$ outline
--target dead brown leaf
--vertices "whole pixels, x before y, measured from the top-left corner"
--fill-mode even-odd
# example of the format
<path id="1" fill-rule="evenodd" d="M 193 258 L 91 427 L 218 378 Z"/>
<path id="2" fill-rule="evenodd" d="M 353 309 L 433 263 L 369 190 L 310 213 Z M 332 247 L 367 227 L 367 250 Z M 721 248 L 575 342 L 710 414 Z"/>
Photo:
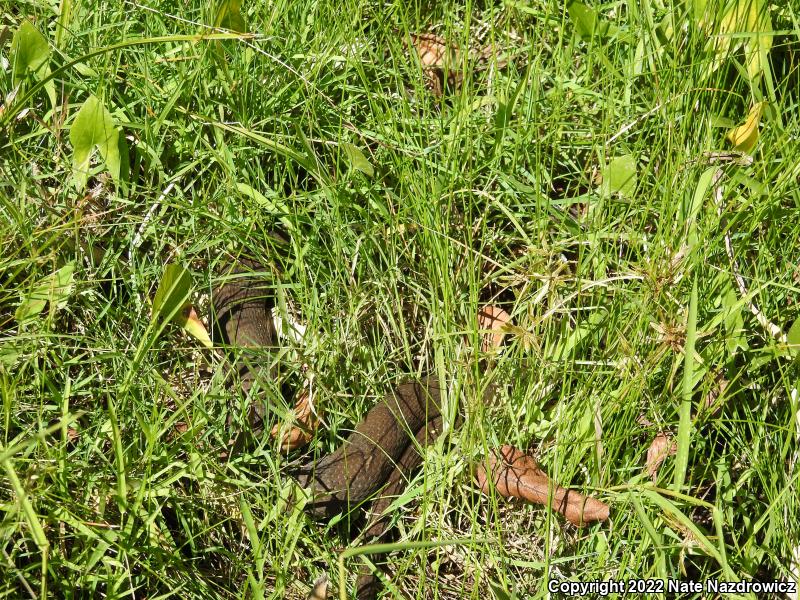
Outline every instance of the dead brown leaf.
<path id="1" fill-rule="evenodd" d="M 457 46 L 447 43 L 443 37 L 430 33 L 422 34 L 409 34 L 410 44 L 415 52 L 422 68 L 428 86 L 436 97 L 443 96 L 445 85 L 454 90 L 459 87 L 464 77 L 460 72 L 455 72 L 461 61 L 461 54 Z"/>
<path id="2" fill-rule="evenodd" d="M 492 484 L 503 497 L 515 497 L 533 503 L 545 505 L 562 514 L 574 525 L 581 526 L 593 521 L 604 521 L 608 519 L 610 510 L 608 505 L 602 502 L 557 485 L 541 470 L 533 457 L 510 445 L 505 445 L 492 452 L 486 462 L 478 467 L 476 475 L 478 483 L 483 493 L 488 494 Z"/>
<path id="3" fill-rule="evenodd" d="M 646 465 L 648 474 L 654 482 L 657 480 L 658 472 L 661 465 L 668 456 L 676 454 L 677 450 L 677 446 L 674 440 L 664 432 L 660 432 L 653 440 L 647 452 Z"/>
<path id="4" fill-rule="evenodd" d="M 498 349 L 502 344 L 507 331 L 507 325 L 511 323 L 511 317 L 504 309 L 491 305 L 486 305 L 479 310 L 478 315 L 478 325 L 481 332 L 481 352 L 487 352 Z"/>
<path id="5" fill-rule="evenodd" d="M 446 85 L 449 90 L 456 90 L 462 84 L 464 75 L 461 71 L 461 65 L 464 58 L 468 58 L 473 63 L 483 63 L 485 69 L 493 58 L 497 58 L 494 46 L 489 46 L 482 48 L 469 48 L 463 49 L 456 45 L 449 43 L 441 36 L 431 33 L 415 34 L 409 33 L 404 44 L 412 47 L 416 54 L 426 78 L 429 87 L 436 96 L 442 96 Z M 498 68 L 502 68 L 508 64 L 508 58 L 500 60 L 496 60 L 492 63 Z"/>
<path id="6" fill-rule="evenodd" d="M 446 42 L 442 37 L 435 34 L 428 33 L 424 34 L 409 34 L 412 45 L 418 56 L 420 63 L 424 69 L 442 69 L 452 64 L 458 57 L 458 51 L 456 47 Z"/>
<path id="7" fill-rule="evenodd" d="M 76 443 L 80 436 L 78 430 L 72 427 L 67 427 L 67 441 L 71 444 Z"/>
<path id="8" fill-rule="evenodd" d="M 297 397 L 296 403 L 292 411 L 293 420 L 293 424 L 288 431 L 284 431 L 280 442 L 281 450 L 285 452 L 299 448 L 307 444 L 311 439 L 318 424 L 318 420 L 312 408 L 310 387 L 308 385 L 300 391 Z M 281 435 L 282 429 L 281 424 L 276 424 L 271 431 L 272 438 L 276 438 Z"/>
<path id="9" fill-rule="evenodd" d="M 327 592 L 328 584 L 328 580 L 327 575 L 323 574 L 314 581 L 312 588 L 306 600 L 325 600 L 328 596 Z"/>
<path id="10" fill-rule="evenodd" d="M 410 34 L 411 44 L 416 53 L 424 74 L 428 88 L 439 98 L 443 95 L 445 84 L 445 74 L 456 62 L 457 50 L 446 43 L 443 38 L 434 34 Z M 454 78 L 452 84 L 458 85 Z"/>

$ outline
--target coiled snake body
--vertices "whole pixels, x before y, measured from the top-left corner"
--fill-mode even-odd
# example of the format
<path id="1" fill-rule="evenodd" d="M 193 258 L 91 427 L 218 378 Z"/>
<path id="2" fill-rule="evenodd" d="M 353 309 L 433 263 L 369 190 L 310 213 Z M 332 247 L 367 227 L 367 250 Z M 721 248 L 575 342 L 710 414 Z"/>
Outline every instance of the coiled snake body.
<path id="1" fill-rule="evenodd" d="M 380 494 L 373 504 L 365 533 L 366 538 L 383 537 L 387 532 L 388 521 L 381 517 L 392 501 L 403 489 L 412 473 L 421 464 L 419 449 L 435 440 L 441 432 L 442 420 L 440 407 L 441 391 L 437 378 L 424 378 L 419 381 L 401 384 L 373 408 L 335 452 L 301 467 L 294 475 L 300 485 L 311 490 L 311 499 L 306 505 L 306 512 L 317 518 L 327 518 L 362 504 L 380 490 Z M 215 331 L 225 344 L 242 349 L 234 365 L 242 391 L 246 396 L 259 377 L 276 377 L 276 366 L 266 367 L 247 357 L 247 348 L 278 348 L 278 337 L 272 317 L 273 300 L 271 291 L 257 272 L 264 269 L 256 262 L 243 258 L 232 268 L 232 278 L 214 293 Z M 362 573 L 357 582 L 357 598 L 362 599 L 374 598 L 380 588 L 378 578 Z M 250 407 L 250 421 L 253 428 L 259 428 L 264 416 L 262 403 L 254 402 Z"/>

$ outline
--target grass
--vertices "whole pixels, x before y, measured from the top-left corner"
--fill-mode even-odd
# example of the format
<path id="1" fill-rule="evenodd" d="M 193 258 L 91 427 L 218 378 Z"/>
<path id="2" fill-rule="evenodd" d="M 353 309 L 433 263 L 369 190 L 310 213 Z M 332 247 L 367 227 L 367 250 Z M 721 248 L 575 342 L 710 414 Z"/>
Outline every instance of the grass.
<path id="1" fill-rule="evenodd" d="M 61 18 L 49 2 L 0 3 L 10 35 L 28 18 L 47 39 L 53 86 L 26 72 L 14 100 L 10 36 L 1 36 L 0 191 L 0 463 L 0 593 L 5 597 L 302 597 L 323 571 L 339 586 L 339 554 L 351 587 L 364 540 L 347 541 L 332 523 L 313 523 L 291 501 L 292 484 L 284 474 L 290 460 L 327 453 L 392 385 L 415 373 L 434 372 L 450 384 L 448 413 L 465 419 L 426 454 L 425 468 L 395 505 L 399 542 L 391 554 L 391 598 L 546 598 L 548 581 L 649 578 L 797 581 L 799 553 L 797 360 L 785 338 L 800 313 L 799 11 L 791 2 L 769 6 L 774 35 L 768 71 L 752 79 L 741 47 L 714 49 L 682 3 L 609 3 L 596 7 L 600 25 L 591 32 L 591 12 L 569 11 L 553 0 L 499 3 L 249 2 L 241 6 L 250 38 L 199 40 L 211 25 L 235 26 L 235 4 L 61 2 Z M 245 402 L 227 380 L 224 360 L 173 325 L 152 327 L 150 303 L 169 262 L 191 268 L 194 306 L 204 319 L 225 265 L 243 251 L 283 270 L 275 283 L 314 333 L 281 367 L 294 382 L 302 362 L 311 363 L 326 421 L 306 451 L 282 456 L 272 439 L 236 459 L 221 459 L 233 423 L 241 427 Z M 545 510 L 478 495 L 470 469 L 489 449 L 505 442 L 533 451 L 552 478 L 611 504 L 611 521 L 579 530 Z M 89 93 L 101 99 L 127 143 L 122 182 L 114 182 L 103 159 L 92 160 L 86 190 L 73 186 L 71 127 Z M 465 83 L 436 98 L 408 47 L 408 34 L 434 31 L 462 47 L 495 47 L 503 68 L 458 61 Z M 504 306 L 515 319 L 509 346 L 488 372 L 481 361 L 475 313 L 486 301 Z M 751 158 L 731 151 L 726 135 L 761 100 L 769 102 Z M 676 440 L 677 456 L 667 458 L 652 483 L 644 467 L 647 448 L 662 430 Z M 636 177 L 619 190 L 610 164 L 635 165 Z M 278 251 L 268 235 L 276 227 L 291 233 L 291 246 Z M 479 390 L 491 380 L 502 384 L 494 402 L 484 407 Z M 274 422 L 286 408 L 273 385 Z M 748 40 L 735 31 L 718 39 Z"/>

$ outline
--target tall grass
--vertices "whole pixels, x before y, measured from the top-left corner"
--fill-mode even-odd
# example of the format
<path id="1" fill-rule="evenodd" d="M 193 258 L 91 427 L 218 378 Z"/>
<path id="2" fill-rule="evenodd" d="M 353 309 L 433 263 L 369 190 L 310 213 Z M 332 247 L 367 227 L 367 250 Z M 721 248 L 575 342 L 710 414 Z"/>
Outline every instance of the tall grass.
<path id="1" fill-rule="evenodd" d="M 337 557 L 347 547 L 348 587 L 360 565 L 355 547 L 333 523 L 313 523 L 292 500 L 289 461 L 330 452 L 390 386 L 415 373 L 434 372 L 449 384 L 449 433 L 426 454 L 425 467 L 395 506 L 400 548 L 390 554 L 389 595 L 426 598 L 545 598 L 548 581 L 646 578 L 759 580 L 798 579 L 798 411 L 796 350 L 768 329 L 793 332 L 800 288 L 798 13 L 792 6 L 768 6 L 774 31 L 768 71 L 752 78 L 742 47 L 715 52 L 713 28 L 680 2 L 614 3 L 568 10 L 553 1 L 491 3 L 245 2 L 241 9 L 248 35 L 204 39 L 214 25 L 235 26 L 236 3 L 62 1 L 60 5 L 30 0 L 0 5 L 9 35 L 28 18 L 48 41 L 52 87 L 30 72 L 15 96 L 10 35 L 3 37 L 0 130 L 0 463 L 0 589 L 5 597 L 302 597 L 323 571 L 338 584 Z M 295 358 L 287 354 L 282 370 L 295 385 L 303 362 L 311 365 L 324 422 L 309 449 L 286 456 L 270 438 L 242 456 L 224 458 L 232 428 L 243 427 L 246 401 L 227 378 L 224 360 L 175 327 L 150 328 L 150 302 L 169 262 L 192 269 L 195 308 L 206 320 L 219 273 L 242 252 L 280 270 L 277 287 L 313 332 Z M 553 479 L 611 503 L 611 522 L 578 530 L 545 510 L 478 495 L 470 469 L 489 449 L 504 442 L 532 450 Z M 126 181 L 112 181 L 102 160 L 94 159 L 86 189 L 74 187 L 70 127 L 89 94 L 100 98 L 127 141 Z M 434 31 L 461 47 L 496 48 L 487 65 L 461 59 L 462 85 L 435 96 L 408 45 L 410 33 Z M 509 347 L 488 371 L 478 352 L 477 308 L 487 301 L 504 306 L 514 318 Z M 768 102 L 752 157 L 732 151 L 726 135 L 759 100 Z M 651 482 L 644 465 L 647 448 L 660 431 L 678 445 Z M 635 165 L 635 177 L 618 190 L 611 165 Z M 288 408 L 276 385 L 268 386 L 275 423 Z M 291 243 L 279 249 L 268 234 L 276 228 L 289 232 Z M 500 386 L 490 406 L 479 402 L 489 379 Z M 52 275 L 67 264 L 75 269 L 59 286 Z M 488 543 L 437 545 L 444 540 L 484 540 Z M 723 39 L 753 39 L 735 30 Z M 36 292 L 49 302 L 30 308 Z"/>

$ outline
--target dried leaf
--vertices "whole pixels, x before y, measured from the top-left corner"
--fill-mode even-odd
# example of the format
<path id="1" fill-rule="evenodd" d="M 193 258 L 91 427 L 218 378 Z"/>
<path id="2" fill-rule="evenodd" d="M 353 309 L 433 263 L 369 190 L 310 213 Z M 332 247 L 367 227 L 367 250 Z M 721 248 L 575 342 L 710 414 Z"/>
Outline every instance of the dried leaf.
<path id="1" fill-rule="evenodd" d="M 67 441 L 72 444 L 76 443 L 80 436 L 78 430 L 72 427 L 67 427 Z"/>
<path id="2" fill-rule="evenodd" d="M 504 445 L 498 450 L 493 451 L 485 463 L 479 466 L 476 473 L 477 481 L 483 493 L 487 494 L 493 485 L 498 493 L 505 497 L 516 497 L 532 503 L 545 505 L 562 514 L 574 525 L 581 526 L 593 521 L 604 521 L 608 519 L 610 510 L 607 504 L 557 485 L 541 470 L 533 457 L 509 445 Z"/>
<path id="3" fill-rule="evenodd" d="M 434 34 L 409 34 L 410 39 L 426 78 L 428 86 L 436 97 L 441 97 L 446 83 L 452 90 L 460 85 L 463 78 L 462 73 L 452 72 L 452 69 L 460 63 L 460 54 L 457 47 L 447 43 L 442 37 Z"/>
<path id="4" fill-rule="evenodd" d="M 176 318 L 176 323 L 188 333 L 198 340 L 207 348 L 213 348 L 213 343 L 205 326 L 192 305 L 186 304 L 181 310 L 179 314 Z"/>
<path id="5" fill-rule="evenodd" d="M 278 423 L 271 429 L 271 434 L 274 439 L 282 434 L 280 443 L 282 451 L 287 452 L 306 445 L 311 439 L 318 424 L 317 416 L 313 410 L 310 386 L 306 385 L 298 395 L 295 406 L 292 411 L 293 424 L 287 432 Z"/>
<path id="6" fill-rule="evenodd" d="M 306 600 L 325 600 L 327 597 L 328 580 L 327 575 L 323 574 L 314 581 L 312 588 Z"/>
<path id="7" fill-rule="evenodd" d="M 446 86 L 449 91 L 457 90 L 463 82 L 464 74 L 461 70 L 463 59 L 467 58 L 473 63 L 482 63 L 484 68 L 492 66 L 498 69 L 505 67 L 509 62 L 509 57 L 499 57 L 494 44 L 488 45 L 482 48 L 470 47 L 465 49 L 448 42 L 441 36 L 429 33 L 421 34 L 410 33 L 404 44 L 408 50 L 409 45 L 413 47 L 426 78 L 428 86 L 436 96 L 441 96 Z M 472 68 L 476 71 L 481 69 L 474 64 Z"/>
<path id="8" fill-rule="evenodd" d="M 424 69 L 443 69 L 457 59 L 458 52 L 454 46 L 447 44 L 445 40 L 440 36 L 433 34 L 410 34 L 412 44 L 417 53 L 420 62 Z"/>
<path id="9" fill-rule="evenodd" d="M 677 451 L 677 443 L 669 436 L 661 431 L 653 440 L 647 452 L 646 465 L 648 474 L 654 482 L 657 480 L 659 468 L 666 458 L 671 455 L 675 455 Z"/>
<path id="10" fill-rule="evenodd" d="M 507 332 L 506 326 L 511 323 L 511 317 L 504 309 L 491 305 L 486 305 L 479 310 L 478 315 L 478 326 L 481 333 L 481 352 L 487 352 L 498 349 L 503 344 L 503 339 Z"/>

